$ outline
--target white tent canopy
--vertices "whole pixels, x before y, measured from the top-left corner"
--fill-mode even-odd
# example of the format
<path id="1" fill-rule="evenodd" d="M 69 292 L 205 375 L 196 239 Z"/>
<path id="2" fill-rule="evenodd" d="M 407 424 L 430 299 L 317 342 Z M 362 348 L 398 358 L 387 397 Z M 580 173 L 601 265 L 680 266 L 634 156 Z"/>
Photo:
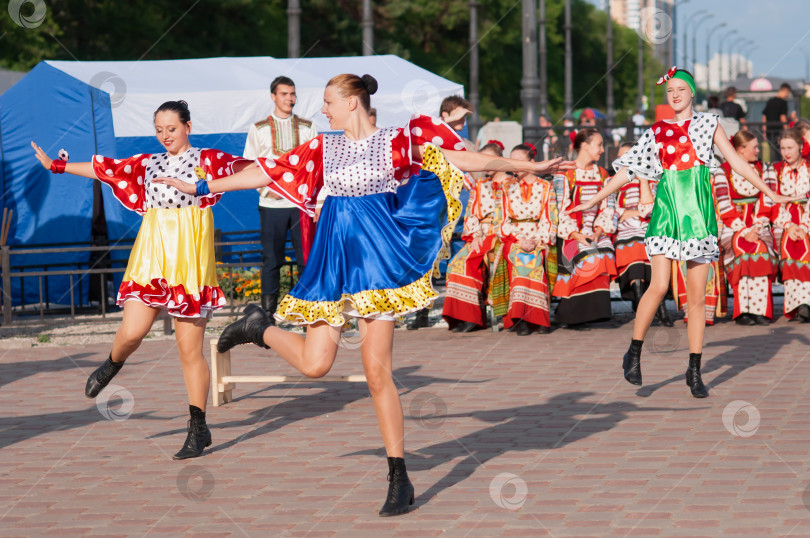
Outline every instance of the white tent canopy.
<path id="1" fill-rule="evenodd" d="M 463 95 L 463 86 L 438 76 L 394 55 L 292 59 L 276 59 L 269 57 L 220 58 L 152 61 L 90 62 L 48 61 L 49 65 L 87 84 L 110 94 L 115 137 L 135 137 L 154 136 L 152 113 L 164 101 L 183 99 L 189 103 L 194 132 L 199 135 L 221 133 L 246 133 L 250 125 L 272 112 L 273 106 L 269 96 L 269 85 L 274 78 L 283 74 L 295 81 L 298 98 L 295 110 L 299 116 L 313 119 L 319 131 L 329 131 L 329 124 L 321 113 L 323 90 L 331 76 L 343 73 L 371 74 L 379 81 L 379 90 L 372 98 L 372 106 L 378 108 L 378 126 L 404 125 L 414 112 L 438 117 L 440 101 L 450 95 Z"/>

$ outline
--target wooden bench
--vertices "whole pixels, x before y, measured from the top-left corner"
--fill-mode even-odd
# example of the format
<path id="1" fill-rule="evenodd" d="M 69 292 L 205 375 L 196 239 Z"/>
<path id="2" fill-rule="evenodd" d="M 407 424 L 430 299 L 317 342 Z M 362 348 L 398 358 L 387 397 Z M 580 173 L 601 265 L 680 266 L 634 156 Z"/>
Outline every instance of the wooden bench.
<path id="1" fill-rule="evenodd" d="M 230 351 L 219 353 L 217 349 L 218 339 L 212 339 L 210 343 L 211 347 L 211 359 L 210 363 L 212 388 L 212 402 L 215 407 L 233 401 L 232 393 L 236 383 L 302 383 L 325 382 L 366 382 L 366 375 L 330 376 L 326 376 L 319 378 L 311 378 L 304 376 L 271 375 L 263 376 L 235 376 L 231 374 L 231 362 Z"/>

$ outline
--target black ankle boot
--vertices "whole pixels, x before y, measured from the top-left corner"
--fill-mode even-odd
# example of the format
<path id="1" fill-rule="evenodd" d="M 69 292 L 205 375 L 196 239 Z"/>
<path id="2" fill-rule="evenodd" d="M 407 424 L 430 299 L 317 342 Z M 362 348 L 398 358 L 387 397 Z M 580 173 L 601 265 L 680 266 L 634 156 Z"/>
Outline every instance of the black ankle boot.
<path id="1" fill-rule="evenodd" d="M 180 451 L 173 456 L 173 460 L 180 460 L 194 458 L 201 456 L 205 448 L 212 444 L 211 434 L 205 420 L 205 412 L 195 406 L 189 405 L 191 419 L 188 420 L 187 430 L 188 432 L 186 440 Z"/>
<path id="2" fill-rule="evenodd" d="M 408 512 L 410 506 L 414 501 L 414 488 L 408 477 L 403 457 L 399 458 L 388 457 L 389 472 L 388 476 L 389 488 L 387 496 L 384 505 L 378 514 L 383 517 L 400 515 Z"/>
<path id="3" fill-rule="evenodd" d="M 666 307 L 666 299 L 661 301 L 658 307 L 655 317 L 660 321 L 663 326 L 669 327 L 673 327 L 674 323 L 671 318 Z"/>
<path id="4" fill-rule="evenodd" d="M 636 311 L 640 300 L 644 293 L 643 285 L 641 280 L 637 279 L 632 281 L 630 285 L 632 296 L 632 307 L 634 312 Z"/>
<path id="5" fill-rule="evenodd" d="M 628 349 L 623 358 L 623 367 L 625 379 L 630 383 L 636 385 L 642 385 L 642 375 L 640 365 L 641 350 L 643 345 L 643 341 L 633 339 Z"/>
<path id="6" fill-rule="evenodd" d="M 701 373 L 701 353 L 690 353 L 689 358 L 689 367 L 685 374 L 686 384 L 690 387 L 692 396 L 696 398 L 704 398 L 708 396 L 708 392 L 702 380 Z"/>
<path id="7" fill-rule="evenodd" d="M 275 319 L 273 316 L 277 308 L 278 300 L 278 294 L 269 294 L 267 295 L 262 295 L 261 300 L 261 304 L 262 308 L 266 311 L 270 325 L 275 325 Z"/>
<path id="8" fill-rule="evenodd" d="M 106 361 L 100 366 L 88 377 L 86 385 L 85 393 L 88 398 L 94 398 L 104 389 L 120 370 L 125 362 L 113 362 L 110 355 Z"/>
<path id="9" fill-rule="evenodd" d="M 430 308 L 425 308 L 416 312 L 415 317 L 413 321 L 406 325 L 407 330 L 416 330 L 421 328 L 425 328 L 429 327 L 429 318 Z"/>
<path id="10" fill-rule="evenodd" d="M 217 345 L 217 349 L 220 353 L 224 353 L 237 345 L 251 343 L 269 350 L 269 347 L 263 341 L 263 333 L 271 324 L 266 311 L 257 305 L 251 303 L 245 307 L 242 318 L 226 327 L 221 334 Z"/>

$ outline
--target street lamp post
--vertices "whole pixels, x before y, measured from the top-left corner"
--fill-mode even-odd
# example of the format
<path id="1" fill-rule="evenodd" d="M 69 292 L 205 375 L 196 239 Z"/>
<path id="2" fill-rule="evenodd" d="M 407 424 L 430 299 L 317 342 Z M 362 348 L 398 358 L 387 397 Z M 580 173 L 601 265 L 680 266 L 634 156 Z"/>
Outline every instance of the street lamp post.
<path id="1" fill-rule="evenodd" d="M 672 27 L 670 39 L 670 43 L 669 60 L 668 65 L 675 65 L 677 61 L 676 46 L 677 48 L 677 6 L 687 3 L 691 0 L 668 0 L 671 4 L 671 9 Z M 686 44 L 686 40 L 684 40 L 684 45 Z"/>
<path id="2" fill-rule="evenodd" d="M 708 12 L 706 9 L 700 9 L 689 16 L 689 17 L 684 25 L 683 40 L 683 46 L 682 44 L 683 52 L 683 68 L 686 69 L 688 68 L 688 32 L 692 22 L 696 16 L 699 16 Z"/>
<path id="3" fill-rule="evenodd" d="M 523 107 L 523 139 L 533 143 L 539 139 L 540 130 L 539 126 L 538 105 L 540 91 L 537 70 L 537 0 L 522 0 L 522 26 L 523 48 L 522 52 L 523 62 L 523 76 L 521 80 L 521 99 Z"/>
<path id="4" fill-rule="evenodd" d="M 607 107 L 607 121 L 609 125 L 613 125 L 615 116 L 614 103 L 613 72 L 612 74 L 613 64 L 613 42 L 612 19 L 610 10 L 611 6 L 611 0 L 606 0 L 605 5 L 607 17 L 607 75 L 606 79 L 607 87 L 606 103 Z"/>
<path id="5" fill-rule="evenodd" d="M 362 54 L 365 56 L 373 55 L 374 47 L 374 27 L 372 11 L 372 0 L 363 0 L 362 8 Z"/>
<path id="6" fill-rule="evenodd" d="M 759 45 L 755 42 L 752 41 L 752 46 L 746 50 L 745 59 L 745 66 L 746 74 L 749 78 L 753 78 L 753 63 L 750 59 L 750 55 L 757 49 L 759 48 Z M 751 64 L 749 68 L 749 63 Z"/>
<path id="7" fill-rule="evenodd" d="M 644 43 L 641 30 L 639 31 L 637 41 L 637 62 L 638 66 L 637 83 L 637 91 L 638 93 L 636 103 L 636 108 L 638 111 L 642 111 L 643 105 L 644 87 L 643 66 L 643 57 Z"/>
<path id="8" fill-rule="evenodd" d="M 287 11 L 288 17 L 288 58 L 298 58 L 300 55 L 300 17 L 301 15 L 300 0 L 288 0 L 288 7 Z"/>
<path id="9" fill-rule="evenodd" d="M 711 38 L 715 32 L 721 28 L 726 27 L 728 23 L 723 22 L 710 29 L 707 35 L 706 46 L 706 55 L 707 77 L 707 96 L 711 91 L 711 80 L 710 57 L 710 44 Z"/>
<path id="10" fill-rule="evenodd" d="M 707 16 L 697 22 L 694 29 L 693 39 L 692 46 L 692 72 L 694 75 L 697 61 L 697 32 L 703 22 L 711 19 L 714 15 L 709 13 Z M 708 64 L 707 67 L 708 70 Z"/>
<path id="11" fill-rule="evenodd" d="M 728 79 L 724 80 L 723 76 L 724 78 L 726 72 L 725 67 L 727 63 L 730 71 L 730 58 L 729 56 L 728 61 L 724 61 L 724 56 L 723 52 L 725 43 L 730 36 L 731 38 L 734 34 L 738 33 L 738 29 L 731 29 L 725 36 L 721 37 L 720 42 L 719 48 L 720 60 L 720 66 L 721 66 L 719 79 L 720 83 L 720 90 Z"/>
<path id="12" fill-rule="evenodd" d="M 477 0 L 470 0 L 469 4 L 470 10 L 470 27 L 469 31 L 470 53 L 470 100 L 473 110 L 468 122 L 469 135 L 469 139 L 473 141 L 477 140 L 477 135 L 482 123 L 479 112 L 479 60 L 478 37 L 478 28 L 477 13 L 479 4 Z"/>
<path id="13" fill-rule="evenodd" d="M 564 22 L 565 44 L 565 50 L 564 99 L 564 118 L 571 118 L 573 104 L 572 87 L 572 54 L 571 31 L 572 27 L 571 22 L 571 0 L 565 0 L 565 18 Z"/>
<path id="14" fill-rule="evenodd" d="M 546 17 L 545 0 L 539 0 L 539 34 L 538 38 L 539 44 L 540 66 L 539 79 L 540 77 L 540 114 L 548 118 L 548 95 L 547 72 L 547 58 L 546 35 Z"/>

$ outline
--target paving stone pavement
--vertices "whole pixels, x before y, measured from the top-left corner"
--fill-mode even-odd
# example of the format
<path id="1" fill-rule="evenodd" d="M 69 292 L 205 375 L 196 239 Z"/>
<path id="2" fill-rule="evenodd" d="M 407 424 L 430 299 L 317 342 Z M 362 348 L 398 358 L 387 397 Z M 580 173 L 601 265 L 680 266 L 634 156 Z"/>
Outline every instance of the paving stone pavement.
<path id="1" fill-rule="evenodd" d="M 236 385 L 234 402 L 207 411 L 214 443 L 202 458 L 180 462 L 170 460 L 184 439 L 187 414 L 185 391 L 173 341 L 145 341 L 114 381 L 119 388 L 91 401 L 82 395 L 86 376 L 108 354 L 108 344 L 0 350 L 0 535 L 5 536 L 525 536 L 810 536 L 810 396 L 805 388 L 810 374 L 810 326 L 781 320 L 768 327 L 742 327 L 726 322 L 707 329 L 703 371 L 712 396 L 704 400 L 691 399 L 683 377 L 687 359 L 686 329 L 681 321 L 673 328 L 653 327 L 645 344 L 642 389 L 624 382 L 619 362 L 630 336 L 631 324 L 613 322 L 582 333 L 557 328 L 552 334 L 524 336 L 486 331 L 458 336 L 440 327 L 395 333 L 395 374 L 406 417 L 407 463 L 417 494 L 413 512 L 401 517 L 384 519 L 376 516 L 387 489 L 385 456 L 366 386 L 357 384 Z M 233 374 L 292 373 L 275 354 L 250 345 L 233 351 Z M 360 373 L 359 349 L 342 349 L 332 373 Z"/>

